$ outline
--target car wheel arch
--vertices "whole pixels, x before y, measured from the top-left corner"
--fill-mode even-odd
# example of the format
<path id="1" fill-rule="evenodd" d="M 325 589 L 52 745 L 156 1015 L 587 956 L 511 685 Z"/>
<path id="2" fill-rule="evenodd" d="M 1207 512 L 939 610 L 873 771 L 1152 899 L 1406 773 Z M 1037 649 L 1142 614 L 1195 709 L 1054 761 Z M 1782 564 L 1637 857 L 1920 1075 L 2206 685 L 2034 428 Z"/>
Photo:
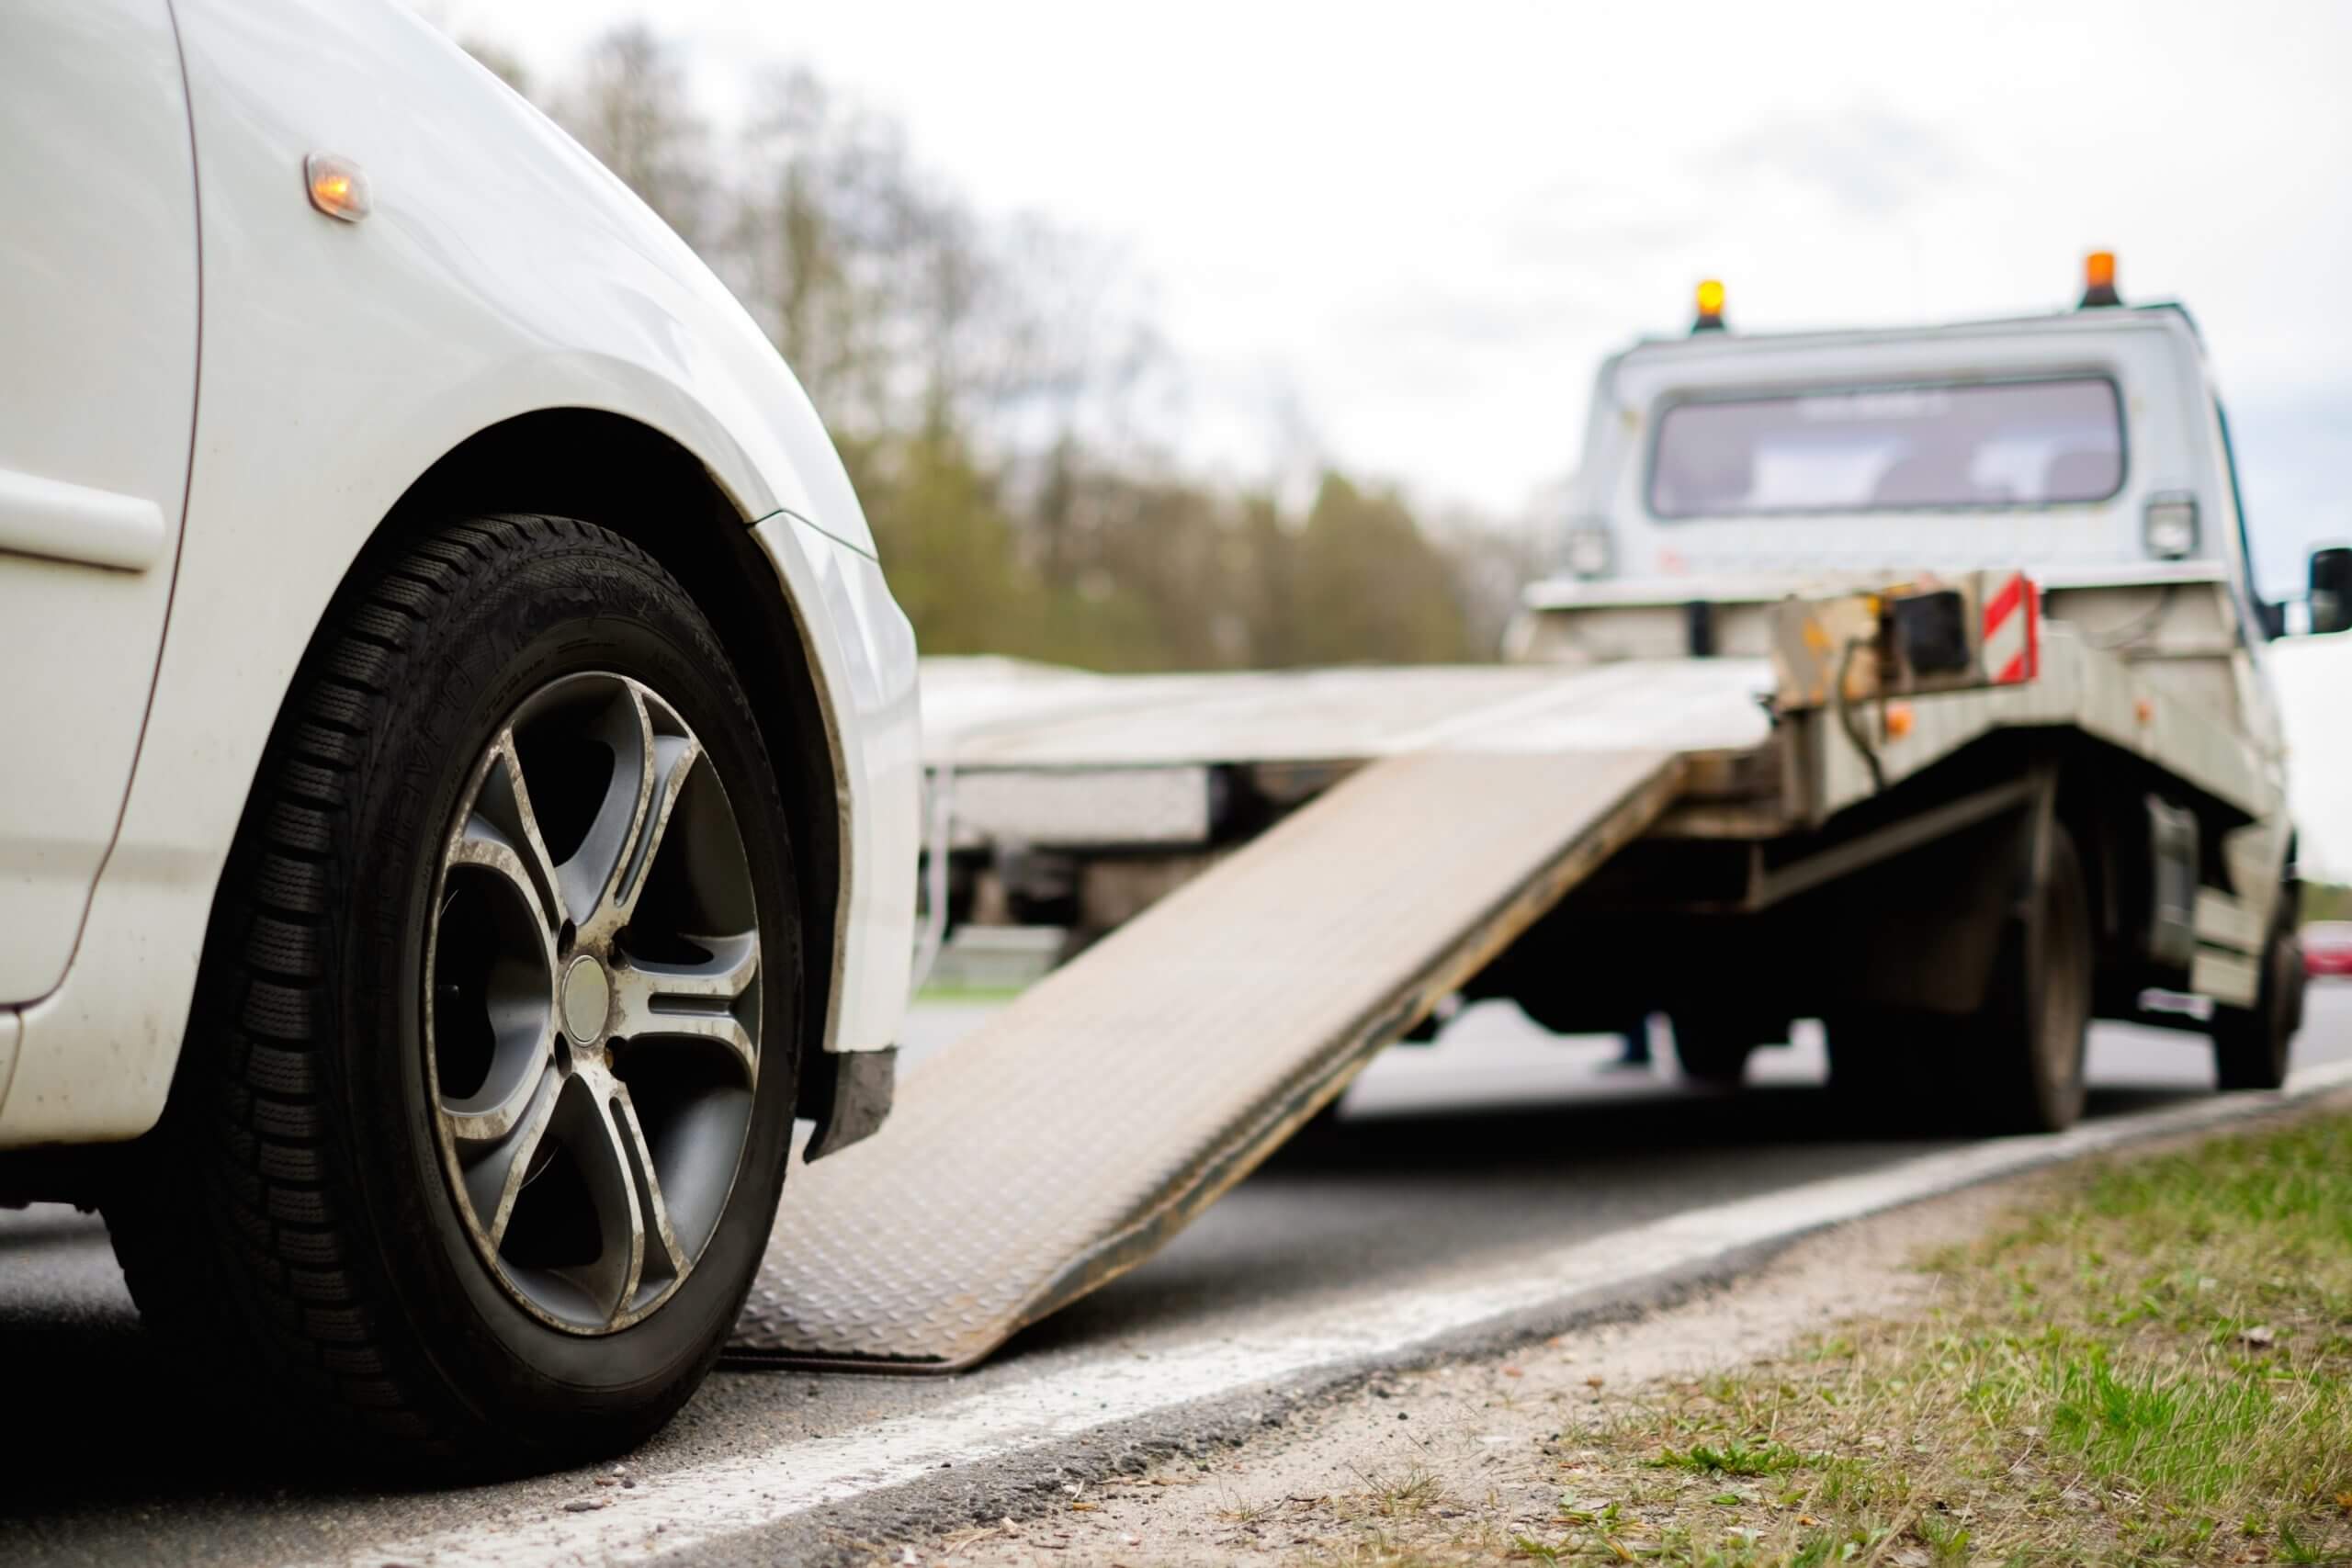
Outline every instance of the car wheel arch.
<path id="1" fill-rule="evenodd" d="M 478 431 L 440 457 L 406 490 L 357 554 L 345 580 L 356 578 L 382 550 L 451 516 L 503 512 L 552 513 L 605 526 L 645 549 L 684 586 L 713 624 L 751 700 L 791 823 L 801 872 L 804 953 L 812 971 L 804 1017 L 804 1060 L 816 1061 L 826 1039 L 839 971 L 847 889 L 841 801 L 845 766 L 837 719 L 812 647 L 815 631 L 782 572 L 752 534 L 752 522 L 698 456 L 668 434 L 625 415 L 587 408 L 557 408 L 520 414 Z"/>

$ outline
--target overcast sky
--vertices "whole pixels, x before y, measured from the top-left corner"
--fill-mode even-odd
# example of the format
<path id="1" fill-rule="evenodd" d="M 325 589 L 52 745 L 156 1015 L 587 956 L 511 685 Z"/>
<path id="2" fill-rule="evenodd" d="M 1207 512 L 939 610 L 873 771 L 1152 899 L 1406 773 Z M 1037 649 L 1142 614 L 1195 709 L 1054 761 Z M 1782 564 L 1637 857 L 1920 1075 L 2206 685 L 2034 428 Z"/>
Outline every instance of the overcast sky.
<path id="1" fill-rule="evenodd" d="M 1697 278 L 1724 278 L 1734 326 L 1758 329 L 1948 319 L 2070 304 L 2083 250 L 2114 248 L 2127 299 L 2180 298 L 2199 318 L 2233 411 L 2262 576 L 2274 591 L 2296 583 L 2311 540 L 2352 537 L 2352 4 L 2296 4 L 1652 5 L 1105 4 L 1099 0 L 790 5 L 720 0 L 439 0 L 444 25 L 512 48 L 542 79 L 561 75 L 595 32 L 640 16 L 675 40 L 717 117 L 741 105 L 760 65 L 797 62 L 906 124 L 916 156 L 989 212 L 1036 212 L 1114 245 L 1147 288 L 1182 377 L 1179 449 L 1241 476 L 1268 472 L 1285 420 L 1346 466 L 1401 479 L 1427 502 L 1465 501 L 1506 515 L 1571 468 L 1594 361 L 1638 333 L 1681 331 Z M 2328 752 L 2341 800 L 2309 802 L 2335 867 L 2352 873 L 2352 724 L 2297 703 L 2297 742 Z M 2341 676 L 2313 690 L 2352 691 L 2352 649 L 2324 649 Z"/>

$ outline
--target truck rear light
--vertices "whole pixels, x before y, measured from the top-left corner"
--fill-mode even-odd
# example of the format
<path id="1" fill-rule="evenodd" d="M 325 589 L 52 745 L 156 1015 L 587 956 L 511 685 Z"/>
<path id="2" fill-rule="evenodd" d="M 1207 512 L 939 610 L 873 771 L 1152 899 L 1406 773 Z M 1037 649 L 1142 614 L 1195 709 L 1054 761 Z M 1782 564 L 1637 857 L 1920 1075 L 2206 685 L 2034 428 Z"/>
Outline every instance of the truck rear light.
<path id="1" fill-rule="evenodd" d="M 2199 510 L 2195 495 L 2175 492 L 2153 496 L 2147 501 L 2143 515 L 2143 541 L 2150 556 L 2162 559 L 2184 559 L 2196 553 L 2199 538 Z"/>

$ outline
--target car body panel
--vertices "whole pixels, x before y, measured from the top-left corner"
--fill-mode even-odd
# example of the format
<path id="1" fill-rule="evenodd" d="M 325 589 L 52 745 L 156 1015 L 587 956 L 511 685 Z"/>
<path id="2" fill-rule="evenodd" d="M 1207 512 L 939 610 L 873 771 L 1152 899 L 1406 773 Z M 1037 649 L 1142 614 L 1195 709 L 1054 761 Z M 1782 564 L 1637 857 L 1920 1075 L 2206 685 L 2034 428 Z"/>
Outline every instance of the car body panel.
<path id="1" fill-rule="evenodd" d="M 81 953 L 57 992 L 24 1011 L 17 1073 L 0 1109 L 0 1145 L 135 1136 L 161 1114 L 220 872 L 272 724 L 324 606 L 372 532 L 421 474 L 475 433 L 526 412 L 562 408 L 608 411 L 662 433 L 701 461 L 772 562 L 819 680 L 844 831 L 829 1048 L 870 1050 L 893 1044 L 906 996 L 919 823 L 913 637 L 873 563 L 871 535 L 821 423 L 773 347 L 698 258 L 600 164 L 424 22 L 389 3 L 177 0 L 203 206 L 204 355 L 184 557 L 150 720 L 114 854 L 96 888 Z M 369 183 L 373 212 L 356 224 L 327 219 L 307 204 L 302 161 L 318 151 L 355 162 Z"/>
<path id="2" fill-rule="evenodd" d="M 0 18 L 0 1004 L 27 1002 L 52 989 L 65 972 L 128 788 L 164 630 L 181 528 L 198 371 L 198 219 L 187 115 L 171 12 L 165 0 L 105 0 L 105 4 L 6 6 Z"/>

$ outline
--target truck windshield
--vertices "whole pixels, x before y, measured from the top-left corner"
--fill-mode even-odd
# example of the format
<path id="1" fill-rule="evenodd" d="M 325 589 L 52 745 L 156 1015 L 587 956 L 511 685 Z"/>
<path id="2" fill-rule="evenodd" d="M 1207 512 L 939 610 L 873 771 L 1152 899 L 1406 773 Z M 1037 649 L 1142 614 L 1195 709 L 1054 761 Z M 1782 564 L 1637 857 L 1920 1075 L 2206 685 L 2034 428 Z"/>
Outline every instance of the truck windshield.
<path id="1" fill-rule="evenodd" d="M 1687 400 L 1667 407 L 1658 423 L 1649 488 L 1650 510 L 1661 518 L 1935 508 L 2027 506 L 2104 501 L 2122 484 L 2123 435 L 2117 389 L 2102 377 L 1991 383 L 1913 384 Z"/>

